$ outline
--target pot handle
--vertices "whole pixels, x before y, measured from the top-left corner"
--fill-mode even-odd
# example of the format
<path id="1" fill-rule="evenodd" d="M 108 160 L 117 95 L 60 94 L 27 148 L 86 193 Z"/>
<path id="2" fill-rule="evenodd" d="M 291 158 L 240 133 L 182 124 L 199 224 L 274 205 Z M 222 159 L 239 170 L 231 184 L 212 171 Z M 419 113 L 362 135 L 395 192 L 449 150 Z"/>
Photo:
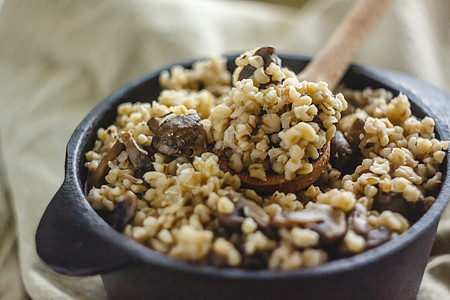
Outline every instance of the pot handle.
<path id="1" fill-rule="evenodd" d="M 37 252 L 41 259 L 54 270 L 61 274 L 72 275 L 90 275 L 103 273 L 123 265 L 132 263 L 137 261 L 137 257 L 128 253 L 134 245 L 130 245 L 131 240 L 114 230 L 95 213 L 84 197 L 80 197 L 81 193 L 77 190 L 77 185 L 71 178 L 67 178 L 55 195 L 46 209 L 37 229 L 35 240 Z"/>

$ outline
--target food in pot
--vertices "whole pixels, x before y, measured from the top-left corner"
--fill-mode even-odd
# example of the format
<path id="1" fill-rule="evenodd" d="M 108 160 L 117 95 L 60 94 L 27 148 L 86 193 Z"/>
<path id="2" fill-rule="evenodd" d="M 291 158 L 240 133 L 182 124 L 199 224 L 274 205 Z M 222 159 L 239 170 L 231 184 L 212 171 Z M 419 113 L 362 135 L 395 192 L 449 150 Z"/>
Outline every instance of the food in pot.
<path id="1" fill-rule="evenodd" d="M 118 108 L 115 123 L 98 130 L 95 145 L 86 155 L 86 165 L 90 172 L 87 182 L 89 204 L 114 228 L 138 242 L 154 250 L 187 262 L 222 267 L 288 270 L 318 266 L 332 260 L 357 254 L 381 245 L 407 230 L 432 205 L 439 190 L 442 177 L 439 167 L 446 155 L 447 143 L 437 140 L 434 131 L 434 121 L 428 117 L 421 119 L 412 115 L 409 101 L 405 95 L 394 95 L 386 90 L 368 88 L 360 92 L 343 88 L 335 95 L 323 83 L 299 82 L 294 73 L 283 67 L 273 47 L 262 47 L 245 53 L 236 59 L 237 67 L 232 76 L 227 70 L 225 58 L 215 58 L 198 62 L 190 69 L 177 66 L 161 74 L 160 82 L 163 89 L 157 100 L 146 103 L 123 103 Z M 307 188 L 293 193 L 276 192 L 269 195 L 262 195 L 241 185 L 239 174 L 245 172 L 262 180 L 270 173 L 282 174 L 287 179 L 309 172 L 311 163 L 318 157 L 320 150 L 328 141 L 331 145 L 330 162 L 320 178 Z M 222 170 L 218 159 L 227 158 L 233 173 Z"/>

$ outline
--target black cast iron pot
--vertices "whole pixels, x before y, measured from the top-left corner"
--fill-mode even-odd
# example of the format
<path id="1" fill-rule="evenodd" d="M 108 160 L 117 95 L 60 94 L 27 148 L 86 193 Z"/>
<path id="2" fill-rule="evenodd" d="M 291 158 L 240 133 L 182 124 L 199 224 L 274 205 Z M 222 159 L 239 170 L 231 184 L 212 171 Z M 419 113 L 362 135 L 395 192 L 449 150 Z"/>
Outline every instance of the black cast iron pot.
<path id="1" fill-rule="evenodd" d="M 430 252 L 439 219 L 450 197 L 449 166 L 446 159 L 441 167 L 444 177 L 442 188 L 436 201 L 427 213 L 402 235 L 378 247 L 355 256 L 330 262 L 317 268 L 288 271 L 225 269 L 187 264 L 151 250 L 137 243 L 116 231 L 100 218 L 87 202 L 84 191 L 87 174 L 84 154 L 93 147 L 97 128 L 109 125 L 114 121 L 118 104 L 129 101 L 147 102 L 156 99 L 160 91 L 158 80 L 159 71 L 139 79 L 120 89 L 104 100 L 92 110 L 76 129 L 67 146 L 64 182 L 48 206 L 37 229 L 36 240 L 37 253 L 51 268 L 60 273 L 75 276 L 101 274 L 108 296 L 114 299 L 144 298 L 149 299 L 353 299 L 412 299 L 416 296 Z M 422 81 L 402 74 L 357 66 L 352 66 L 343 80 L 346 86 L 355 89 L 362 89 L 366 87 L 383 88 L 392 91 L 395 95 L 401 92 L 407 95 L 412 103 L 414 114 L 419 117 L 430 116 L 435 120 L 437 133 L 442 140 L 450 139 L 449 123 L 450 95 Z M 283 64 L 298 73 L 310 59 L 306 57 L 283 55 Z M 234 57 L 229 58 L 229 70 L 234 69 Z M 192 62 L 184 64 L 189 67 Z"/>

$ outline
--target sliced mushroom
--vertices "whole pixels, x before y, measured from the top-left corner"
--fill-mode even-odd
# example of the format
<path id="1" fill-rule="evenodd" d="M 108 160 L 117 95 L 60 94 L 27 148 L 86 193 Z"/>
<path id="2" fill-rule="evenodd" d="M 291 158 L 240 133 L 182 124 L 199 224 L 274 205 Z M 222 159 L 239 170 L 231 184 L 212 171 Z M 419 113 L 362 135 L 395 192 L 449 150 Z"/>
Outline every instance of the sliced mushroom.
<path id="1" fill-rule="evenodd" d="M 265 212 L 258 204 L 253 201 L 247 199 L 237 192 L 229 192 L 227 195 L 228 198 L 233 201 L 235 207 L 233 212 L 229 214 L 219 214 L 218 216 L 219 220 L 223 225 L 228 227 L 229 229 L 236 230 L 240 229 L 242 224 L 247 217 L 251 218 L 257 223 L 260 228 L 267 228 L 270 222 L 270 218 Z"/>
<path id="2" fill-rule="evenodd" d="M 124 177 L 124 178 L 129 180 L 132 184 L 142 184 L 144 183 L 143 179 L 139 179 L 129 174 L 125 174 Z"/>
<path id="3" fill-rule="evenodd" d="M 271 63 L 277 64 L 275 65 L 281 66 L 281 60 L 276 53 L 276 49 L 272 46 L 264 46 L 266 47 L 261 47 L 255 51 L 255 55 L 262 57 L 264 62 L 264 68 L 268 68 Z M 253 75 L 257 68 L 249 64 L 244 67 L 239 74 L 238 81 L 249 78 Z M 271 84 L 279 84 L 281 81 L 273 81 L 272 79 L 267 83 L 263 84 L 261 87 L 263 88 Z"/>
<path id="4" fill-rule="evenodd" d="M 330 243 L 341 238 L 345 235 L 347 228 L 344 211 L 333 209 L 328 216 L 328 218 L 325 218 L 322 222 L 306 224 L 306 228 L 310 229 L 319 233 L 322 242 L 326 243 Z"/>
<path id="5" fill-rule="evenodd" d="M 356 118 L 353 123 L 350 129 L 346 134 L 346 136 L 345 136 L 349 143 L 351 147 L 355 150 L 359 149 L 359 144 L 361 140 L 360 138 L 360 134 L 365 132 L 364 129 L 365 122 L 361 119 L 360 118 Z"/>
<path id="6" fill-rule="evenodd" d="M 364 205 L 360 203 L 356 203 L 354 212 L 351 214 L 349 218 L 348 223 L 349 230 L 352 230 L 357 233 L 363 236 L 367 235 L 368 229 L 367 214 L 367 210 L 365 206 Z"/>
<path id="7" fill-rule="evenodd" d="M 153 116 L 147 123 L 147 124 L 149 128 L 152 132 L 154 134 L 158 131 L 160 124 L 160 122 L 162 118 L 157 116 Z"/>
<path id="8" fill-rule="evenodd" d="M 380 212 L 387 210 L 398 213 L 402 215 L 406 218 L 412 223 L 418 220 L 427 210 L 423 200 L 423 196 L 420 197 L 418 201 L 414 202 L 407 201 L 402 195 L 401 193 L 391 192 L 386 193 L 380 190 L 374 198 L 372 209 L 376 210 Z"/>
<path id="9" fill-rule="evenodd" d="M 295 225 L 300 225 L 317 232 L 320 236 L 322 243 L 330 243 L 344 236 L 347 230 L 347 224 L 345 214 L 342 210 L 337 209 L 325 204 L 314 203 L 309 205 L 308 208 L 298 211 L 284 211 L 277 215 L 273 220 L 274 225 L 278 226 Z"/>
<path id="10" fill-rule="evenodd" d="M 141 146 L 137 144 L 136 140 L 133 137 L 130 131 L 126 131 L 122 133 L 121 137 L 125 145 L 128 156 L 131 162 L 135 167 L 137 169 L 143 172 L 152 170 L 153 166 L 146 150 L 144 150 Z"/>
<path id="11" fill-rule="evenodd" d="M 334 137 L 331 142 L 331 156 L 330 161 L 332 166 L 340 170 L 342 174 L 349 174 L 353 173 L 355 169 L 362 161 L 364 157 L 363 157 L 359 148 L 360 138 L 360 134 L 364 132 L 364 126 L 365 122 L 357 117 L 353 123 L 349 131 L 344 133 L 337 131 Z"/>
<path id="12" fill-rule="evenodd" d="M 135 215 L 138 207 L 138 199 L 136 195 L 131 191 L 127 191 L 124 196 L 123 201 L 119 202 L 116 207 L 114 213 L 113 218 L 113 222 L 112 227 L 121 232 L 125 229 L 126 225 L 129 224 Z"/>
<path id="13" fill-rule="evenodd" d="M 346 139 L 341 131 L 336 131 L 334 138 L 331 141 L 331 147 L 330 162 L 333 167 L 339 170 L 345 170 L 352 158 L 353 150 L 349 143 Z"/>
<path id="14" fill-rule="evenodd" d="M 228 196 L 234 203 L 236 208 L 242 210 L 245 216 L 253 219 L 260 227 L 264 228 L 268 226 L 270 221 L 270 218 L 260 206 L 256 203 L 243 197 L 240 193 L 236 192 L 229 192 Z"/>
<path id="15" fill-rule="evenodd" d="M 108 173 L 110 169 L 108 163 L 116 158 L 121 152 L 125 150 L 125 147 L 122 141 L 118 140 L 101 160 L 98 166 L 94 172 L 89 176 L 86 183 L 88 192 L 93 187 L 100 188 L 105 182 L 105 178 Z"/>
<path id="16" fill-rule="evenodd" d="M 267 68 L 272 62 L 279 66 L 281 66 L 281 60 L 276 53 L 276 49 L 272 46 L 266 46 L 264 47 L 260 47 L 257 51 L 256 49 L 255 55 L 261 56 L 263 58 L 264 62 L 264 67 Z"/>
<path id="17" fill-rule="evenodd" d="M 200 117 L 194 113 L 195 114 L 181 115 L 167 120 L 159 126 L 158 130 L 154 134 L 152 142 L 152 146 L 157 152 L 171 156 L 182 156 L 189 157 L 198 156 L 206 151 L 206 143 L 207 137 L 206 132 L 201 123 Z"/>
<path id="18" fill-rule="evenodd" d="M 383 225 L 376 227 L 372 229 L 367 233 L 366 242 L 366 249 L 369 249 L 374 248 L 390 240 L 391 239 L 391 235 L 387 227 Z"/>
<path id="19" fill-rule="evenodd" d="M 254 73 L 256 70 L 257 69 L 253 66 L 251 65 L 247 65 L 243 67 L 243 68 L 239 74 L 238 79 L 238 81 L 242 81 L 241 80 L 250 78 Z"/>
<path id="20" fill-rule="evenodd" d="M 241 243 L 234 243 L 235 248 L 238 250 L 241 255 L 242 260 L 241 261 L 241 267 L 247 269 L 251 269 L 255 270 L 259 269 L 263 269 L 267 268 L 267 259 L 264 258 L 263 254 L 259 252 L 255 252 L 254 254 L 250 254 L 246 253 L 244 245 Z"/>
<path id="21" fill-rule="evenodd" d="M 372 209 L 381 212 L 387 210 L 399 213 L 403 215 L 407 212 L 406 201 L 400 193 L 390 192 L 387 193 L 380 190 L 375 197 L 372 205 Z"/>
<path id="22" fill-rule="evenodd" d="M 239 231 L 243 222 L 244 222 L 245 218 L 242 211 L 235 209 L 232 213 L 226 214 L 218 214 L 217 216 L 219 221 L 223 226 L 229 230 L 234 231 Z"/>
<path id="23" fill-rule="evenodd" d="M 322 222 L 324 218 L 322 213 L 318 213 L 316 209 L 312 209 L 308 208 L 300 211 L 283 211 L 280 213 L 276 214 L 272 221 L 275 226 L 301 225 L 306 225 L 310 223 Z"/>

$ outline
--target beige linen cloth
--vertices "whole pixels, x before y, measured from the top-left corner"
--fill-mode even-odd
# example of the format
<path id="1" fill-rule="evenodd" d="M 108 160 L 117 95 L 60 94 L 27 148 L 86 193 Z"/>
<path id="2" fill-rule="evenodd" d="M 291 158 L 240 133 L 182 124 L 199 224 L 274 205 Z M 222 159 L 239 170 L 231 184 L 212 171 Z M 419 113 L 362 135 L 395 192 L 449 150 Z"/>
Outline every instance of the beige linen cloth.
<path id="1" fill-rule="evenodd" d="M 294 5 L 289 6 L 273 3 L 250 1 L 165 0 L 103 1 L 10 0 L 4 2 L 0 12 L 0 184 L 0 299 L 102 299 L 106 296 L 99 276 L 79 278 L 60 275 L 49 269 L 36 255 L 34 240 L 35 230 L 47 205 L 63 180 L 64 155 L 66 143 L 77 124 L 103 98 L 122 85 L 146 73 L 171 63 L 221 53 L 233 53 L 268 44 L 275 45 L 280 52 L 307 54 L 315 53 L 339 22 L 353 1 L 347 0 L 292 1 Z M 449 91 L 450 69 L 450 0 L 397 0 L 376 30 L 360 51 L 357 62 L 382 68 L 404 71 Z M 432 255 L 427 268 L 419 294 L 418 299 L 450 299 L 450 212 L 448 208 L 441 221 Z"/>

